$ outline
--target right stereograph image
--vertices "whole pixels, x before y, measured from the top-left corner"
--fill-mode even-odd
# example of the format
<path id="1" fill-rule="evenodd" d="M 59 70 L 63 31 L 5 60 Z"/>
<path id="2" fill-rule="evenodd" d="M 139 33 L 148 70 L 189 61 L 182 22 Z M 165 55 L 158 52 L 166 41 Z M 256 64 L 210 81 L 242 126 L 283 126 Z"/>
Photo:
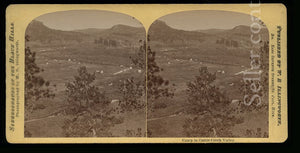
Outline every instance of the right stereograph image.
<path id="1" fill-rule="evenodd" d="M 269 137 L 268 106 L 268 93 L 269 49 L 269 32 L 263 21 L 258 18 L 245 14 L 223 11 L 186 11 L 170 14 L 162 17 L 156 20 L 150 27 L 148 32 L 147 65 L 147 137 L 239 137 L 243 138 L 254 137 Z"/>

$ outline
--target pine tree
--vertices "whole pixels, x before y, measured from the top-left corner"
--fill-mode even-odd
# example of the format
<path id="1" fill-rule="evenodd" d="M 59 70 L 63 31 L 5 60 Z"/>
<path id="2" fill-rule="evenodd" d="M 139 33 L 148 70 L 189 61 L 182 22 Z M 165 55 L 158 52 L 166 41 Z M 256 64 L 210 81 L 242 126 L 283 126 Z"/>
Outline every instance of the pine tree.
<path id="1" fill-rule="evenodd" d="M 133 64 L 141 69 L 146 70 L 145 82 L 147 82 L 147 83 L 144 87 L 145 91 L 147 91 L 147 100 L 148 104 L 147 105 L 149 110 L 153 111 L 153 103 L 158 99 L 162 97 L 171 98 L 174 96 L 174 89 L 170 87 L 169 81 L 163 78 L 160 74 L 163 70 L 164 69 L 160 68 L 156 62 L 156 52 L 151 50 L 150 46 L 144 41 L 140 40 L 141 45 L 140 46 L 139 50 L 134 57 L 130 57 L 132 61 Z M 147 41 L 148 42 L 150 42 L 150 37 L 148 34 Z"/>
<path id="2" fill-rule="evenodd" d="M 196 109 L 193 111 L 197 112 L 201 112 L 205 110 L 210 110 L 211 108 L 209 107 L 214 107 L 215 104 L 227 101 L 226 97 L 220 92 L 216 86 L 212 85 L 212 84 L 216 79 L 216 73 L 210 73 L 207 68 L 208 67 L 201 67 L 199 70 L 200 75 L 196 76 L 194 81 L 190 82 L 187 83 L 187 89 L 188 101 L 189 105 L 194 106 L 190 109 Z"/>
<path id="3" fill-rule="evenodd" d="M 109 129 L 115 125 L 115 124 L 123 122 L 123 121 L 113 116 L 111 116 L 113 109 L 109 107 L 109 101 L 104 92 L 100 92 L 98 87 L 92 84 L 96 78 L 95 73 L 89 73 L 84 65 L 78 69 L 78 75 L 74 76 L 74 81 L 70 82 L 66 84 L 66 90 L 68 102 L 70 103 L 70 107 L 67 108 L 70 113 L 66 115 L 71 115 L 66 119 L 64 124 L 62 128 L 64 133 L 66 137 L 104 137 L 113 136 Z"/>
<path id="4" fill-rule="evenodd" d="M 105 97 L 105 93 L 100 93 L 99 88 L 94 85 L 93 84 L 94 81 L 96 77 L 95 73 L 88 73 L 87 68 L 84 66 L 78 69 L 78 75 L 74 77 L 74 81 L 70 82 L 66 84 L 66 91 L 68 99 L 67 99 L 70 104 L 77 106 L 81 108 L 85 108 L 89 109 L 92 105 L 96 103 L 100 103 L 103 105 L 107 105 L 109 102 L 107 98 Z"/>
<path id="5" fill-rule="evenodd" d="M 216 79 L 216 73 L 210 73 L 206 67 L 203 67 L 198 70 L 200 74 L 196 77 L 194 81 L 187 83 L 187 90 L 188 102 L 186 110 L 187 117 L 183 126 L 185 132 L 187 136 L 192 137 L 229 137 L 233 136 L 231 129 L 235 124 L 243 122 L 244 121 L 240 118 L 235 117 L 234 110 L 229 105 L 229 101 L 223 93 L 221 93 L 217 87 L 212 84 Z"/>
<path id="6" fill-rule="evenodd" d="M 153 102 L 159 98 L 162 97 L 168 97 L 172 98 L 174 96 L 174 92 L 172 90 L 169 86 L 169 81 L 163 78 L 160 74 L 163 70 L 164 69 L 160 68 L 156 62 L 156 52 L 151 50 L 150 46 L 148 46 L 147 51 L 147 95 L 148 101 Z M 150 38 L 148 35 L 148 42 L 150 42 Z"/>

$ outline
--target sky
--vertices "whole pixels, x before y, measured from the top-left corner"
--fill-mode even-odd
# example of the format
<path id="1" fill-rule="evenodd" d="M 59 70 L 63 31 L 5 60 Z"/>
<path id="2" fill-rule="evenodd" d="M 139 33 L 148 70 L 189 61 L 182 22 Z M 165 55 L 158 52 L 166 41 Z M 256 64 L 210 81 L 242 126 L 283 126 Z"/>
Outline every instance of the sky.
<path id="1" fill-rule="evenodd" d="M 45 14 L 40 16 L 35 19 L 36 20 L 43 22 L 46 26 L 53 29 L 70 31 L 71 30 L 76 30 L 80 29 L 93 28 L 106 29 L 118 24 L 122 24 L 131 26 L 136 27 L 142 27 L 141 23 L 139 21 L 128 15 L 112 12 L 107 11 L 85 10 L 73 10 L 69 11 L 63 11 Z"/>
<path id="2" fill-rule="evenodd" d="M 40 16 L 35 19 L 44 23 L 48 27 L 53 29 L 64 30 L 68 31 L 81 29 L 92 28 L 106 29 L 118 24 L 122 24 L 131 26 L 136 27 L 142 27 L 141 23 L 137 20 L 130 16 L 120 13 L 106 11 L 92 10 L 73 10 L 69 11 L 63 11 L 45 14 Z M 177 29 L 187 30 L 190 31 L 194 30 L 217 29 L 230 29 L 236 26 L 241 25 L 246 25 L 250 26 L 252 22 L 250 16 L 246 14 L 231 12 L 223 11 L 205 10 L 197 11 L 191 11 L 179 12 L 164 16 L 158 19 L 166 22 L 170 26 Z"/>
<path id="3" fill-rule="evenodd" d="M 224 11 L 216 11 L 210 10 L 208 11 L 204 10 L 198 11 L 200 10 L 196 11 L 191 11 L 179 12 L 167 15 L 160 18 L 158 19 L 166 22 L 166 24 L 167 24 L 173 28 L 191 31 L 195 30 L 216 29 L 231 29 L 239 25 L 246 25 L 250 26 L 252 23 L 250 15 L 240 13 Z"/>

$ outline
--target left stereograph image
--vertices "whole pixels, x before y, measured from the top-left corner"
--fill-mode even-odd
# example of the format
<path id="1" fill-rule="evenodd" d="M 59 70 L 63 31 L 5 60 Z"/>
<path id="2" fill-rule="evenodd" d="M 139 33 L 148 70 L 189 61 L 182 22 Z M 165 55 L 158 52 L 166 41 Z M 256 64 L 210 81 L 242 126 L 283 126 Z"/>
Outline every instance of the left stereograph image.
<path id="1" fill-rule="evenodd" d="M 145 30 L 143 26 L 139 21 L 132 17 L 124 14 L 106 11 L 90 10 L 74 10 L 68 11 L 55 12 L 42 15 L 34 19 L 28 26 L 25 33 L 25 110 L 24 133 L 24 137 L 145 137 L 146 120 L 145 81 L 145 50 L 146 46 L 145 39 Z"/>

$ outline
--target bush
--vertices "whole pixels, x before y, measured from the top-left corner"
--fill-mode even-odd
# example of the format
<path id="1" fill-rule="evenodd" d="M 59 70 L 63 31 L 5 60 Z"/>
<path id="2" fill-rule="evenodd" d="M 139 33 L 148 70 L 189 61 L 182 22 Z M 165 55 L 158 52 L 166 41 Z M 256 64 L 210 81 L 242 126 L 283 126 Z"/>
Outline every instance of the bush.
<path id="1" fill-rule="evenodd" d="M 145 105 L 145 101 L 142 99 L 144 88 L 143 84 L 144 85 L 141 81 L 135 82 L 135 80 L 132 76 L 132 78 L 128 79 L 123 82 L 119 88 L 120 93 L 121 91 L 122 96 L 121 100 L 120 100 L 118 105 L 120 106 L 121 110 L 121 112 L 128 111 L 138 110 L 144 107 Z"/>

